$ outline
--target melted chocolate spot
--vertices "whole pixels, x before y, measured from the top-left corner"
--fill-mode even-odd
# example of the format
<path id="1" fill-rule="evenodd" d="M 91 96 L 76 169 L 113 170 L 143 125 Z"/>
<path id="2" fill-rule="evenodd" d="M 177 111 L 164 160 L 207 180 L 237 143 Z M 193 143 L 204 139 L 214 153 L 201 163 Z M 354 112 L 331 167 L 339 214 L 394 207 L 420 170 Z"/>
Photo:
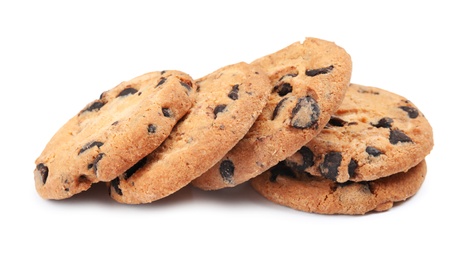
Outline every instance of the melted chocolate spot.
<path id="1" fill-rule="evenodd" d="M 400 106 L 399 108 L 403 110 L 408 113 L 409 118 L 412 118 L 413 119 L 418 117 L 419 113 L 417 109 L 413 107 L 407 106 Z"/>
<path id="2" fill-rule="evenodd" d="M 410 137 L 408 137 L 405 133 L 400 130 L 396 130 L 390 129 L 390 133 L 389 140 L 391 144 L 396 144 L 400 142 L 402 143 L 407 142 L 413 142 Z"/>
<path id="3" fill-rule="evenodd" d="M 145 165 L 147 161 L 147 157 L 145 157 L 139 161 L 134 165 L 130 168 L 123 174 L 124 180 L 127 180 L 129 178 L 137 171 Z"/>
<path id="4" fill-rule="evenodd" d="M 117 96 L 117 97 L 121 97 L 136 93 L 137 91 L 137 89 L 129 87 L 130 88 L 127 88 L 121 91 Z"/>
<path id="5" fill-rule="evenodd" d="M 326 178 L 331 180 L 336 181 L 338 174 L 338 168 L 340 165 L 342 160 L 342 156 L 340 152 L 331 152 L 327 154 L 326 154 L 323 162 L 320 166 L 320 172 L 322 176 Z"/>
<path id="6" fill-rule="evenodd" d="M 113 188 L 117 194 L 121 196 L 123 195 L 122 191 L 119 186 L 120 182 L 120 181 L 119 177 L 117 177 L 110 182 L 110 183 Z"/>
<path id="7" fill-rule="evenodd" d="M 351 159 L 349 164 L 348 167 L 348 173 L 350 178 L 353 178 L 355 176 L 355 172 L 358 166 L 357 161 L 353 159 Z"/>
<path id="8" fill-rule="evenodd" d="M 281 82 L 281 83 L 275 86 L 273 90 L 273 91 L 278 93 L 278 95 L 282 97 L 286 95 L 291 92 L 292 92 L 292 88 L 291 84 L 285 82 Z"/>
<path id="9" fill-rule="evenodd" d="M 147 129 L 149 134 L 155 133 L 157 128 L 156 125 L 152 124 L 149 124 Z"/>
<path id="10" fill-rule="evenodd" d="M 95 141 L 91 142 L 90 142 L 86 144 L 79 150 L 78 155 L 79 155 L 89 149 L 95 146 L 97 146 L 99 148 L 104 144 L 103 142 Z"/>
<path id="11" fill-rule="evenodd" d="M 39 163 L 36 167 L 36 169 L 38 172 L 40 174 L 43 185 L 46 183 L 49 171 L 48 167 L 44 164 L 43 163 Z"/>
<path id="12" fill-rule="evenodd" d="M 228 97 L 232 99 L 232 100 L 236 100 L 238 99 L 239 85 L 237 84 L 235 85 L 234 85 L 228 95 Z"/>
<path id="13" fill-rule="evenodd" d="M 306 69 L 305 75 L 313 77 L 322 74 L 326 74 L 332 71 L 334 67 L 333 65 L 330 66 L 322 68 L 307 70 Z"/>
<path id="14" fill-rule="evenodd" d="M 164 82 L 165 84 L 166 78 L 165 77 L 161 77 L 159 81 L 156 86 L 156 88 L 163 84 Z"/>
<path id="15" fill-rule="evenodd" d="M 172 117 L 173 115 L 173 113 L 171 109 L 167 108 L 162 108 L 162 112 L 165 117 Z"/>
<path id="16" fill-rule="evenodd" d="M 274 120 L 276 117 L 283 104 L 288 98 L 285 98 L 281 100 L 276 106 L 273 112 L 272 116 L 272 120 Z"/>
<path id="17" fill-rule="evenodd" d="M 235 167 L 232 161 L 228 159 L 222 161 L 219 168 L 220 174 L 222 178 L 225 183 L 233 183 L 233 179 Z"/>
<path id="18" fill-rule="evenodd" d="M 348 124 L 349 123 L 340 118 L 335 116 L 331 116 L 331 117 L 328 123 L 327 122 L 328 127 L 334 126 L 337 127 L 342 127 Z"/>
<path id="19" fill-rule="evenodd" d="M 99 110 L 106 104 L 101 101 L 96 101 L 92 103 L 86 108 L 81 111 L 80 114 L 86 112 L 98 111 Z"/>
<path id="20" fill-rule="evenodd" d="M 392 125 L 393 121 L 394 120 L 388 117 L 383 117 L 385 118 L 381 118 L 376 124 L 371 123 L 372 126 L 379 128 L 390 128 Z"/>
<path id="21" fill-rule="evenodd" d="M 382 154 L 383 154 L 380 150 L 376 148 L 371 146 L 367 146 L 365 151 L 370 155 L 373 155 L 371 156 L 377 157 L 381 155 Z"/>
<path id="22" fill-rule="evenodd" d="M 310 128 L 317 124 L 320 114 L 320 108 L 317 102 L 310 96 L 306 96 L 299 99 L 296 105 L 292 111 L 292 116 L 291 125 L 296 128 L 303 129 Z"/>
<path id="23" fill-rule="evenodd" d="M 217 105 L 214 110 L 214 116 L 215 120 L 217 118 L 217 114 L 223 112 L 226 108 L 227 105 L 223 104 L 219 105 Z"/>

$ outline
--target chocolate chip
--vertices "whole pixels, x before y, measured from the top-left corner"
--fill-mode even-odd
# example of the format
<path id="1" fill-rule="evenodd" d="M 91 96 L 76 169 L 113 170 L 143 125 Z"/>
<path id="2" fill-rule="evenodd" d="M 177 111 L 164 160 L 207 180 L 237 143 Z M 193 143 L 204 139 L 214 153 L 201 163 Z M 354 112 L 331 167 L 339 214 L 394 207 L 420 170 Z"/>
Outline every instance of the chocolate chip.
<path id="1" fill-rule="evenodd" d="M 299 74 L 296 72 L 292 73 L 290 73 L 286 74 L 279 79 L 279 81 L 281 81 L 285 78 L 290 77 L 295 77 Z"/>
<path id="2" fill-rule="evenodd" d="M 292 178 L 296 178 L 296 174 L 286 165 L 284 161 L 281 161 L 276 165 L 271 168 L 269 170 L 271 174 L 269 178 L 270 183 L 271 182 L 275 182 L 278 176 L 287 176 Z"/>
<path id="3" fill-rule="evenodd" d="M 157 129 L 156 125 L 152 124 L 149 124 L 147 128 L 148 132 L 149 133 L 151 134 L 156 132 L 156 128 Z"/>
<path id="4" fill-rule="evenodd" d="M 272 120 L 274 120 L 276 117 L 283 104 L 288 98 L 285 98 L 281 100 L 276 106 L 273 112 L 272 116 Z"/>
<path id="5" fill-rule="evenodd" d="M 381 118 L 376 124 L 371 123 L 372 126 L 379 128 L 390 128 L 392 125 L 393 121 L 394 120 L 388 117 L 383 117 L 385 118 Z"/>
<path id="6" fill-rule="evenodd" d="M 306 96 L 299 99 L 296 105 L 292 111 L 292 116 L 291 125 L 296 128 L 303 129 L 310 128 L 317 124 L 320 114 L 320 108 L 317 102 L 310 96 Z"/>
<path id="7" fill-rule="evenodd" d="M 79 155 L 89 149 L 95 146 L 97 146 L 99 148 L 105 143 L 97 141 L 93 141 L 91 142 L 90 142 L 86 144 L 79 150 L 78 155 Z"/>
<path id="8" fill-rule="evenodd" d="M 123 195 L 122 191 L 119 186 L 120 182 L 120 181 L 119 177 L 117 177 L 111 181 L 110 184 L 118 195 L 122 196 Z"/>
<path id="9" fill-rule="evenodd" d="M 382 154 L 383 154 L 380 150 L 372 146 L 367 146 L 365 151 L 370 155 L 375 156 L 373 157 L 377 157 L 381 155 Z"/>
<path id="10" fill-rule="evenodd" d="M 335 126 L 336 127 L 342 127 L 348 124 L 349 123 L 344 120 L 340 118 L 335 116 L 331 116 L 331 117 L 327 124 L 327 127 Z"/>
<path id="11" fill-rule="evenodd" d="M 305 75 L 313 77 L 322 74 L 326 74 L 332 71 L 334 67 L 333 65 L 330 66 L 322 68 L 307 70 L 306 69 Z"/>
<path id="12" fill-rule="evenodd" d="M 180 84 L 184 87 L 185 87 L 188 92 L 192 90 L 191 85 L 193 84 L 189 82 L 185 82 L 182 80 L 180 80 Z"/>
<path id="13" fill-rule="evenodd" d="M 121 97 L 136 93 L 138 90 L 134 88 L 130 87 L 129 87 L 125 89 L 120 92 L 117 96 L 117 97 Z"/>
<path id="14" fill-rule="evenodd" d="M 331 152 L 327 154 L 326 154 L 323 162 L 320 166 L 320 172 L 322 176 L 326 178 L 331 180 L 336 181 L 338 174 L 338 168 L 340 165 L 342 160 L 342 156 L 340 152 Z"/>
<path id="15" fill-rule="evenodd" d="M 156 86 L 156 88 L 163 84 L 164 82 L 165 84 L 166 78 L 165 77 L 161 77 L 159 81 Z"/>
<path id="16" fill-rule="evenodd" d="M 407 142 L 412 142 L 411 138 L 406 135 L 405 133 L 400 130 L 396 130 L 390 129 L 390 133 L 389 140 L 391 144 L 396 144 L 400 142 L 402 143 Z"/>
<path id="17" fill-rule="evenodd" d="M 273 91 L 278 93 L 278 95 L 282 97 L 286 95 L 291 92 L 292 92 L 292 88 L 291 84 L 285 82 L 281 82 L 281 83 L 275 86 L 273 90 Z"/>
<path id="18" fill-rule="evenodd" d="M 145 165 L 147 161 L 147 157 L 144 157 L 130 168 L 123 174 L 124 180 L 127 180 L 129 178 L 136 172 Z"/>
<path id="19" fill-rule="evenodd" d="M 232 99 L 232 100 L 236 100 L 238 99 L 239 85 L 237 84 L 235 85 L 234 85 L 228 95 L 228 97 Z"/>
<path id="20" fill-rule="evenodd" d="M 349 164 L 348 167 L 348 173 L 350 178 L 353 178 L 355 176 L 355 172 L 358 166 L 357 161 L 353 159 L 351 159 Z"/>
<path id="21" fill-rule="evenodd" d="M 222 105 L 217 105 L 214 110 L 214 118 L 216 119 L 218 113 L 222 112 L 226 109 L 226 105 L 224 104 L 220 104 Z"/>
<path id="22" fill-rule="evenodd" d="M 38 172 L 40 174 L 43 185 L 46 183 L 49 171 L 48 167 L 44 164 L 43 163 L 39 163 L 36 167 L 36 169 Z"/>
<path id="23" fill-rule="evenodd" d="M 403 110 L 408 113 L 408 116 L 413 119 L 417 117 L 418 117 L 419 113 L 417 109 L 413 107 L 409 106 L 400 106 L 399 108 Z"/>
<path id="24" fill-rule="evenodd" d="M 171 109 L 169 108 L 162 108 L 162 112 L 165 117 L 173 117 L 173 113 Z"/>
<path id="25" fill-rule="evenodd" d="M 235 167 L 232 161 L 228 159 L 222 161 L 219 167 L 220 174 L 222 178 L 225 183 L 233 183 L 233 179 Z"/>
<path id="26" fill-rule="evenodd" d="M 314 165 L 314 155 L 312 151 L 306 146 L 302 146 L 297 152 L 301 155 L 302 159 L 302 164 L 298 164 L 294 162 L 289 160 L 284 162 L 286 165 L 291 168 L 299 172 L 303 172 L 308 168 Z"/>
<path id="27" fill-rule="evenodd" d="M 105 154 L 103 153 L 101 153 L 97 155 L 94 160 L 92 164 L 89 165 L 92 166 L 88 168 L 93 168 L 94 170 L 94 172 L 97 176 L 97 169 L 98 171 L 97 166 L 98 162 L 102 159 Z"/>
<path id="28" fill-rule="evenodd" d="M 80 114 L 86 112 L 98 111 L 101 108 L 106 104 L 101 101 L 96 101 L 94 102 L 89 105 L 84 109 L 80 112 Z"/>

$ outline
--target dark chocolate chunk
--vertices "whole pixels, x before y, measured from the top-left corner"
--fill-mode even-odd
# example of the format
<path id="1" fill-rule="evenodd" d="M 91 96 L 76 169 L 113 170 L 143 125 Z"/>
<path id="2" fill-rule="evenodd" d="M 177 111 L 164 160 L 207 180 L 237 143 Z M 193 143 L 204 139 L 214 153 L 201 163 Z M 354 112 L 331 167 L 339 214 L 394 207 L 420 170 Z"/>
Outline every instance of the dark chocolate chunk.
<path id="1" fill-rule="evenodd" d="M 165 117 L 173 117 L 173 113 L 171 109 L 169 108 L 162 108 L 162 112 Z"/>
<path id="2" fill-rule="evenodd" d="M 381 155 L 382 154 L 383 154 L 380 150 L 372 146 L 367 146 L 365 151 L 370 155 L 375 156 L 373 157 L 377 157 Z"/>
<path id="3" fill-rule="evenodd" d="M 156 132 L 157 126 L 153 124 L 149 124 L 147 130 L 149 131 L 147 132 L 151 134 Z"/>
<path id="4" fill-rule="evenodd" d="M 278 95 L 282 97 L 288 94 L 288 93 L 292 92 L 292 87 L 290 83 L 285 82 L 281 82 L 281 83 L 275 86 L 273 90 L 273 91 L 278 93 Z"/>
<path id="5" fill-rule="evenodd" d="M 101 108 L 106 104 L 101 101 L 96 101 L 94 102 L 89 105 L 84 109 L 80 112 L 80 114 L 86 112 L 98 111 Z"/>
<path id="6" fill-rule="evenodd" d="M 307 96 L 299 99 L 295 107 L 293 108 L 292 113 L 291 125 L 296 128 L 303 129 L 310 128 L 316 125 L 318 121 L 320 114 L 320 108 L 317 102 L 311 96 Z"/>
<path id="7" fill-rule="evenodd" d="M 390 128 L 392 125 L 393 121 L 394 120 L 388 117 L 383 117 L 385 118 L 381 118 L 376 124 L 371 123 L 372 126 L 379 128 Z"/>
<path id="8" fill-rule="evenodd" d="M 123 195 L 122 191 L 119 186 L 120 182 L 120 181 L 119 177 L 117 177 L 111 181 L 110 184 L 118 195 L 122 196 Z"/>
<path id="9" fill-rule="evenodd" d="M 351 159 L 349 164 L 348 167 L 348 173 L 350 178 L 353 178 L 355 176 L 355 172 L 358 166 L 357 161 L 353 159 Z"/>
<path id="10" fill-rule="evenodd" d="M 98 162 L 102 159 L 105 154 L 103 153 L 101 153 L 97 155 L 94 160 L 92 164 L 89 165 L 93 165 L 92 166 L 88 168 L 93 168 L 94 170 L 94 172 L 97 176 L 97 166 Z"/>
<path id="11" fill-rule="evenodd" d="M 330 66 L 322 68 L 307 70 L 306 69 L 305 75 L 313 77 L 322 74 L 326 74 L 332 71 L 334 67 L 335 66 L 331 65 Z"/>
<path id="12" fill-rule="evenodd" d="M 117 96 L 117 97 L 121 97 L 136 93 L 138 90 L 134 88 L 130 87 L 129 87 L 125 89 L 120 92 Z"/>
<path id="13" fill-rule="evenodd" d="M 326 178 L 331 180 L 336 181 L 339 171 L 338 173 L 338 168 L 340 165 L 342 160 L 342 156 L 340 152 L 331 152 L 327 154 L 326 154 L 323 162 L 320 166 L 320 172 L 322 176 Z"/>
<path id="14" fill-rule="evenodd" d="M 402 143 L 407 142 L 413 142 L 410 137 L 408 137 L 405 133 L 400 130 L 396 130 L 390 129 L 390 133 L 389 140 L 391 144 L 396 144 L 400 142 Z"/>
<path id="15" fill-rule="evenodd" d="M 223 104 L 219 105 L 217 105 L 214 110 L 214 116 L 215 120 L 217 118 L 217 114 L 224 111 L 225 110 L 227 105 Z"/>
<path id="16" fill-rule="evenodd" d="M 228 97 L 232 99 L 232 100 L 236 100 L 238 99 L 239 85 L 240 84 L 235 84 L 237 85 L 234 85 L 228 95 Z"/>
<path id="17" fill-rule="evenodd" d="M 130 168 L 123 174 L 124 180 L 127 180 L 129 178 L 137 171 L 145 165 L 147 161 L 147 157 L 144 157 Z"/>
<path id="18" fill-rule="evenodd" d="M 192 89 L 189 82 L 180 81 L 180 84 L 184 87 L 185 87 L 188 92 L 192 90 Z"/>
<path id="19" fill-rule="evenodd" d="M 276 117 L 283 104 L 288 98 L 285 98 L 281 100 L 276 106 L 273 112 L 272 116 L 272 120 L 274 120 Z"/>
<path id="20" fill-rule="evenodd" d="M 413 119 L 417 117 L 418 117 L 419 113 L 417 109 L 413 107 L 409 106 L 400 106 L 399 108 L 403 110 L 408 113 L 408 116 Z"/>
<path id="21" fill-rule="evenodd" d="M 219 167 L 220 174 L 222 178 L 225 183 L 233 183 L 233 179 L 235 167 L 232 161 L 228 159 L 222 161 Z"/>
<path id="22" fill-rule="evenodd" d="M 165 83 L 166 79 L 165 77 L 161 77 L 159 81 L 156 86 L 157 87 L 158 87 L 164 83 Z"/>
<path id="23" fill-rule="evenodd" d="M 335 126 L 336 127 L 342 127 L 348 124 L 349 123 L 344 120 L 340 118 L 335 116 L 331 116 L 331 117 L 327 124 L 327 127 Z"/>
<path id="24" fill-rule="evenodd" d="M 299 172 L 303 172 L 308 168 L 314 165 L 314 155 L 312 151 L 306 146 L 302 146 L 297 152 L 301 155 L 302 159 L 302 164 L 298 164 L 294 162 L 289 160 L 284 162 L 286 165 L 291 168 Z"/>
<path id="25" fill-rule="evenodd" d="M 48 167 L 44 164 L 43 163 L 39 163 L 36 167 L 36 169 L 39 173 L 40 174 L 43 185 L 45 184 L 48 176 L 49 171 Z"/>
<path id="26" fill-rule="evenodd" d="M 90 142 L 86 144 L 79 150 L 78 155 L 79 155 L 89 149 L 95 146 L 97 146 L 99 148 L 105 143 L 97 141 L 93 141 L 91 142 Z"/>

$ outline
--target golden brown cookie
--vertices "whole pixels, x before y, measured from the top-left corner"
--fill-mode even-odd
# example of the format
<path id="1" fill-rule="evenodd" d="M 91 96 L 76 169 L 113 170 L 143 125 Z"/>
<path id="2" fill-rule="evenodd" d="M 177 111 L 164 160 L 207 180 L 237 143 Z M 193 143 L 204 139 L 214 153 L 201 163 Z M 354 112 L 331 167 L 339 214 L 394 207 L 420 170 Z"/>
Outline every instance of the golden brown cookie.
<path id="1" fill-rule="evenodd" d="M 170 133 L 173 127 L 181 117 L 185 115 L 191 107 L 195 94 L 195 83 L 189 75 L 179 71 L 161 71 L 148 73 L 122 83 L 115 87 L 101 94 L 100 98 L 90 103 L 57 131 L 36 160 L 36 168 L 34 172 L 36 188 L 40 196 L 46 199 L 64 199 L 86 190 L 94 183 L 101 181 L 110 181 L 121 174 L 160 145 Z"/>
<path id="2" fill-rule="evenodd" d="M 296 171 L 305 172 L 317 176 L 321 176 L 337 182 L 373 180 L 396 173 L 405 171 L 421 162 L 430 152 L 433 147 L 433 133 L 432 128 L 428 121 L 418 108 L 409 100 L 399 95 L 380 88 L 351 84 L 341 105 L 323 130 L 317 136 L 291 156 L 286 159 L 285 163 Z"/>
<path id="3" fill-rule="evenodd" d="M 196 81 L 197 87 L 197 93 L 195 103 L 188 114 L 178 123 L 170 135 L 160 147 L 110 183 L 110 193 L 112 198 L 119 202 L 129 204 L 149 203 L 169 195 L 180 189 L 214 165 L 225 154 L 245 135 L 266 104 L 271 88 L 268 78 L 263 71 L 257 67 L 244 63 L 239 63 L 224 67 Z"/>
<path id="4" fill-rule="evenodd" d="M 332 214 L 361 215 L 373 211 L 386 211 L 393 207 L 395 202 L 404 201 L 416 194 L 421 187 L 426 177 L 427 167 L 424 159 L 419 164 L 413 167 L 406 172 L 399 173 L 375 180 L 371 181 L 338 183 L 325 178 L 313 176 L 303 173 L 295 173 L 288 167 L 281 163 L 255 178 L 250 181 L 251 186 L 261 195 L 271 201 L 278 204 L 302 211 L 323 214 Z"/>
<path id="5" fill-rule="evenodd" d="M 344 49 L 332 42 L 314 38 L 307 38 L 303 43 L 297 42 L 279 51 L 256 60 L 252 64 L 259 66 L 268 74 L 273 89 L 266 106 L 257 120 L 244 138 L 216 164 L 201 176 L 191 183 L 202 190 L 212 190 L 235 186 L 248 180 L 260 174 L 295 152 L 321 131 L 340 104 L 349 85 L 352 68 L 351 58 Z"/>

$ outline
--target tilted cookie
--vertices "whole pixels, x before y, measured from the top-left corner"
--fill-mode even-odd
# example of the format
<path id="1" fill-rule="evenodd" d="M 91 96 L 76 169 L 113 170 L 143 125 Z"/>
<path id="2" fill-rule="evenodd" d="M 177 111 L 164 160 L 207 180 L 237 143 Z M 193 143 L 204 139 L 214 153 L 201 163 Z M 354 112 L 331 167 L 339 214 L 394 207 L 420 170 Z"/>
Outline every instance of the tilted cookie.
<path id="1" fill-rule="evenodd" d="M 325 128 L 313 139 L 292 156 L 286 159 L 285 163 L 296 171 L 307 172 L 316 176 L 321 176 L 337 182 L 373 180 L 396 173 L 406 171 L 419 163 L 429 154 L 433 147 L 433 135 L 432 128 L 425 117 L 413 103 L 400 95 L 378 88 L 366 86 L 351 84 L 342 103 Z"/>
<path id="2" fill-rule="evenodd" d="M 82 110 L 59 129 L 47 144 L 42 153 L 36 160 L 36 168 L 34 172 L 36 189 L 40 196 L 46 199 L 64 199 L 86 190 L 94 183 L 101 181 L 110 181 L 121 174 L 160 145 L 170 133 L 177 121 L 188 112 L 193 103 L 196 86 L 191 77 L 183 72 L 172 71 L 151 72 L 122 83 L 115 87 L 101 94 L 100 98 L 90 103 Z"/>
<path id="3" fill-rule="evenodd" d="M 255 178 L 250 181 L 251 186 L 261 195 L 272 202 L 298 210 L 306 212 L 325 214 L 361 215 L 373 211 L 379 212 L 388 210 L 392 208 L 395 202 L 404 201 L 416 194 L 421 187 L 426 177 L 427 167 L 424 159 L 419 164 L 411 168 L 406 172 L 399 173 L 371 181 L 338 183 L 325 178 L 313 176 L 306 173 L 295 173 L 284 164 L 281 163 Z"/>
<path id="4" fill-rule="evenodd" d="M 264 107 L 271 89 L 268 78 L 259 68 L 243 63 L 238 63 L 226 66 L 196 81 L 197 87 L 197 93 L 195 103 L 188 114 L 178 123 L 170 135 L 158 149 L 140 161 L 133 167 L 117 178 L 110 182 L 110 194 L 113 199 L 122 203 L 131 204 L 148 203 L 162 198 L 171 194 L 185 186 L 212 166 L 238 142 L 247 132 Z"/>
<path id="5" fill-rule="evenodd" d="M 238 185 L 260 174 L 295 152 L 314 137 L 326 124 L 341 102 L 350 80 L 352 67 L 351 59 L 344 49 L 331 42 L 314 38 L 307 38 L 303 43 L 297 42 L 277 52 L 255 60 L 252 64 L 259 66 L 268 73 L 273 89 L 268 102 L 261 114 L 247 134 L 237 145 L 209 170 L 191 183 L 202 190 L 214 190 Z"/>

